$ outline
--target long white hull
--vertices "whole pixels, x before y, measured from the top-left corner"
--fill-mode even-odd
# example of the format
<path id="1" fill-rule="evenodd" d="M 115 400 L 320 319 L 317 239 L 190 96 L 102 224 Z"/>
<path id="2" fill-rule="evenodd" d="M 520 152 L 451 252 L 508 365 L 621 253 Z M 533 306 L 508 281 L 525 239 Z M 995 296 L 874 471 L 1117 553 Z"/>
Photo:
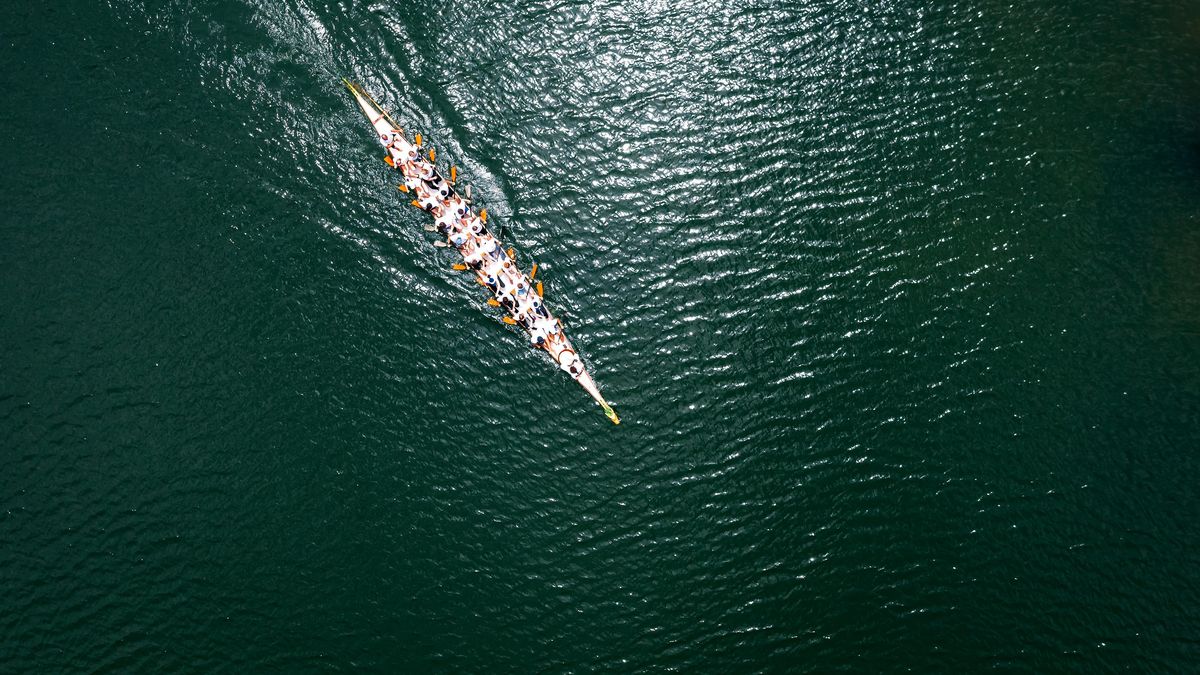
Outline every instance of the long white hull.
<path id="1" fill-rule="evenodd" d="M 419 147 L 402 136 L 402 131 L 386 113 L 360 88 L 347 81 L 346 85 L 354 96 L 357 103 L 374 128 L 377 138 L 385 148 L 390 144 L 398 149 L 401 155 L 406 156 L 411 152 L 420 155 Z M 619 418 L 602 396 L 593 380 L 577 356 L 575 361 L 577 374 L 572 375 L 602 408 L 609 419 L 616 424 L 620 423 Z M 544 349 L 557 365 L 563 366 L 565 357 L 570 364 L 569 354 L 573 356 L 577 354 L 568 338 L 560 331 L 557 335 L 562 336 L 545 344 Z M 531 279 L 513 265 L 512 268 L 516 278 L 524 282 L 526 288 L 532 293 L 534 285 Z M 486 232 L 479 238 L 489 244 L 493 237 Z M 483 275 L 477 270 L 476 274 L 483 286 Z M 561 325 L 551 314 L 550 319 Z M 424 163 L 423 157 L 420 162 Z"/>

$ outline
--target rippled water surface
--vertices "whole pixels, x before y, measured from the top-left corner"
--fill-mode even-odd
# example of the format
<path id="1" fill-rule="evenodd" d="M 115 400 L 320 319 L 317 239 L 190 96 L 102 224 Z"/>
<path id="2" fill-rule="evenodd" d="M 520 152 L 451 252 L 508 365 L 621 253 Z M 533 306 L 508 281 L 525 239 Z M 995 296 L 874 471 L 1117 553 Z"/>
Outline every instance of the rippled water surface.
<path id="1" fill-rule="evenodd" d="M 1200 655 L 1198 459 L 1200 406 L 1200 10 L 1194 2 L 600 2 L 111 1 L 104 3 L 7 3 L 0 11 L 0 187 L 0 672 L 381 670 L 385 672 L 751 671 L 1193 670 Z M 539 261 L 549 300 L 625 424 L 613 428 L 581 389 L 526 346 L 426 234 L 338 78 L 354 77 L 459 170 L 527 263 Z"/>

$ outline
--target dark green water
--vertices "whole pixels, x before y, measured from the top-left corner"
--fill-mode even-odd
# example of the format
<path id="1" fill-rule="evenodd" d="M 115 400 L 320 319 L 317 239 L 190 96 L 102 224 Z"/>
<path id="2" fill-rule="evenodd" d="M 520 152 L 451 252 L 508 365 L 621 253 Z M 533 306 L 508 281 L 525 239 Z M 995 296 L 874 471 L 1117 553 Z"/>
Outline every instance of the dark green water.
<path id="1" fill-rule="evenodd" d="M 1200 99 L 1200 7 L 1193 2 L 661 2 L 113 2 L 4 3 L 0 31 L 0 671 L 465 672 L 652 671 L 1188 671 L 1200 657 Z M 625 423 L 613 428 L 581 390 L 505 327 L 402 202 L 368 129 L 337 78 L 354 76 L 458 165 L 527 261 L 542 261 L 549 299 Z"/>

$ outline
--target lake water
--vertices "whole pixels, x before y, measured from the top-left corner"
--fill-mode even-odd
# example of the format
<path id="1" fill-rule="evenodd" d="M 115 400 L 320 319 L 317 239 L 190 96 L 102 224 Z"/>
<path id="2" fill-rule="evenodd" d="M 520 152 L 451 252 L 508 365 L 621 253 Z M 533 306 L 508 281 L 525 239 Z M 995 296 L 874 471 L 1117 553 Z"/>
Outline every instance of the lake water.
<path id="1" fill-rule="evenodd" d="M 1200 653 L 1200 67 L 1200 5 L 1185 0 L 1082 2 L 450 2 L 7 2 L 0 11 L 0 462 L 0 671 L 769 672 L 1194 670 Z M 548 299 L 624 424 L 614 428 L 583 391 L 504 323 L 400 194 L 368 127 L 339 80 L 354 78 L 459 171 L 527 266 L 537 260 Z"/>

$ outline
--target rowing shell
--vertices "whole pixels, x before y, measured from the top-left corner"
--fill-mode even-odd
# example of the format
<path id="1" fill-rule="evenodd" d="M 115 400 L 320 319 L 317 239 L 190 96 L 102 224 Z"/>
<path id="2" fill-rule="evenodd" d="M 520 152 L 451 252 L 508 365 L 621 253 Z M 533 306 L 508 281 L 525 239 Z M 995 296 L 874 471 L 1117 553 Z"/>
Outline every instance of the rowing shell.
<path id="1" fill-rule="evenodd" d="M 419 146 L 410 142 L 405 138 L 399 125 L 360 87 L 344 79 L 347 87 L 354 96 L 357 103 L 374 128 L 377 138 L 384 147 L 396 149 L 399 157 L 416 157 L 414 163 L 423 169 L 434 169 L 420 155 Z M 602 408 L 606 416 L 615 424 L 620 424 L 620 419 L 602 396 L 571 343 L 561 328 L 555 333 L 556 339 L 546 341 L 543 348 L 560 368 L 569 372 L 572 376 Z M 509 274 L 514 275 L 513 282 L 523 282 L 527 292 L 532 293 L 534 286 L 531 279 L 518 269 L 515 265 L 511 265 Z M 479 246 L 490 247 L 494 241 L 498 250 L 503 251 L 490 233 L 486 231 L 478 237 Z M 485 286 L 483 270 L 474 270 L 481 284 Z M 561 323 L 547 312 L 549 320 L 561 327 Z M 511 313 L 515 320 L 517 306 L 514 302 Z M 454 190 L 450 187 L 450 199 L 455 198 Z M 532 334 L 532 329 L 526 329 L 527 333 Z M 573 365 L 575 369 L 572 373 L 569 368 Z M 496 290 L 497 298 L 502 291 Z M 467 253 L 460 251 L 465 259 Z"/>

